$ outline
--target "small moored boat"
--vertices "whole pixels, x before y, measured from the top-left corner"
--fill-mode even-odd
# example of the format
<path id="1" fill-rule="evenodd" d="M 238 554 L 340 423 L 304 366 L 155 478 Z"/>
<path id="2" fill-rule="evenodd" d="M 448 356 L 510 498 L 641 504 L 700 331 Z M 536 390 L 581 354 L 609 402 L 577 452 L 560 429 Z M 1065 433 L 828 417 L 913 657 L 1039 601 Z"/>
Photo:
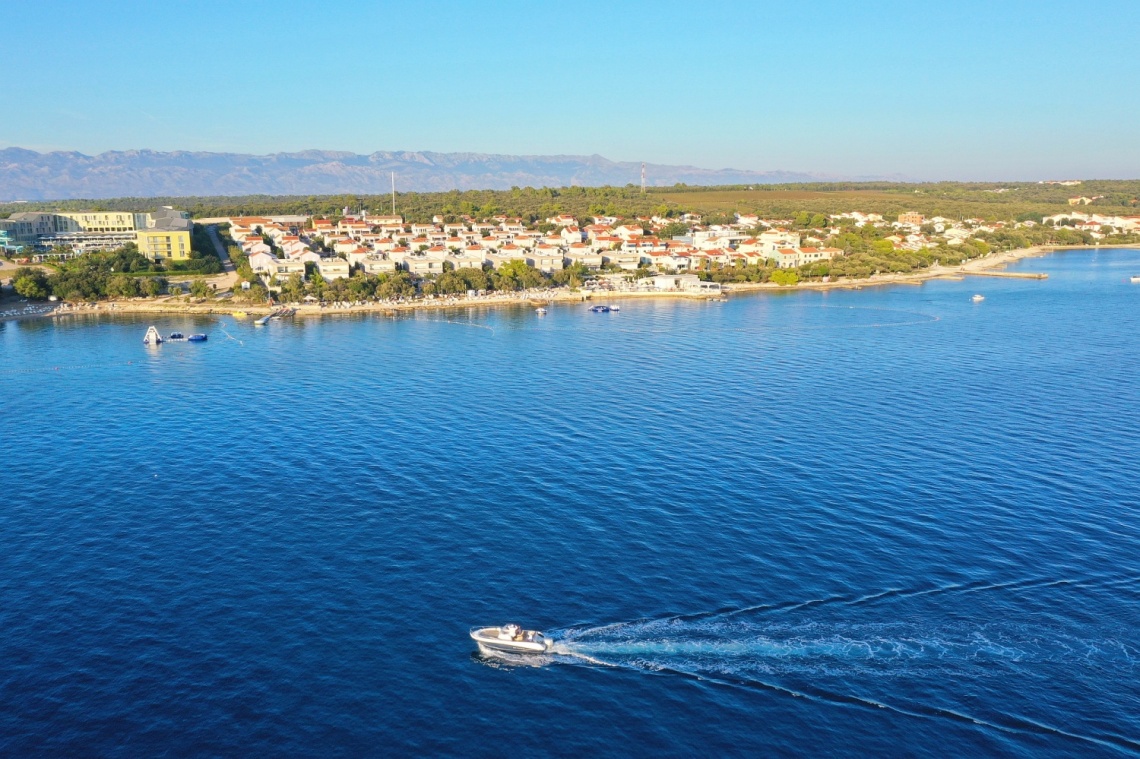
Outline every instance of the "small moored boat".
<path id="1" fill-rule="evenodd" d="M 545 315 L 548 313 L 546 308 L 543 307 L 539 307 L 535 309 L 535 313 L 539 315 Z"/>
<path id="2" fill-rule="evenodd" d="M 185 337 L 182 333 L 178 332 L 172 332 L 167 338 L 168 341 L 185 341 Z"/>
<path id="3" fill-rule="evenodd" d="M 972 296 L 971 300 L 976 303 L 981 302 L 985 300 L 984 296 L 979 294 L 976 294 Z"/>
<path id="4" fill-rule="evenodd" d="M 520 654 L 539 654 L 549 652 L 553 647 L 553 641 L 542 632 L 531 630 L 523 630 L 518 624 L 509 624 L 499 627 L 491 627 L 473 628 L 470 632 L 470 636 L 485 653 L 490 651 Z"/>
<path id="5" fill-rule="evenodd" d="M 1140 284 L 1140 275 L 1134 275 L 1130 277 L 1130 282 L 1133 284 Z"/>
<path id="6" fill-rule="evenodd" d="M 612 312 L 620 312 L 620 306 L 618 305 L 610 305 L 608 309 Z"/>

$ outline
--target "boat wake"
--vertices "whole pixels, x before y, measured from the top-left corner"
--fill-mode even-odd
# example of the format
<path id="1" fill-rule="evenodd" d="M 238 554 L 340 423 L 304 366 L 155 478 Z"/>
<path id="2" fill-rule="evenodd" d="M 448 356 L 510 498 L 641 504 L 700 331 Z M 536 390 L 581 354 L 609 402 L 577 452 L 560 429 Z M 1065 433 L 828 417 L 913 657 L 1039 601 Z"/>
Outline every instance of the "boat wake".
<path id="1" fill-rule="evenodd" d="M 835 622 L 796 624 L 727 618 L 682 619 L 672 618 L 552 631 L 557 640 L 547 662 L 623 668 L 690 677 L 732 687 L 772 692 L 838 706 L 888 710 L 911 718 L 945 720 L 1001 732 L 1059 737 L 1076 742 L 1137 751 L 1140 743 L 1130 737 L 1095 731 L 1081 733 L 1015 712 L 969 713 L 954 694 L 964 680 L 998 691 L 1019 676 L 1070 678 L 1078 668 L 1095 681 L 1098 672 L 1135 672 L 1140 661 L 1140 645 L 1133 636 L 1081 638 L 1047 626 L 1010 623 L 928 625 L 912 622 L 849 624 Z M 878 697 L 875 682 L 886 678 L 909 679 L 916 691 L 929 695 L 919 700 Z"/>
<path id="2" fill-rule="evenodd" d="M 1050 628 L 1004 623 L 978 625 L 958 624 L 936 627 L 907 622 L 860 624 L 820 623 L 788 624 L 730 619 L 672 620 L 648 620 L 589 628 L 573 628 L 558 632 L 554 653 L 566 657 L 579 657 L 594 663 L 654 670 L 681 670 L 685 672 L 743 678 L 784 674 L 894 676 L 952 671 L 957 676 L 997 676 L 1018 665 L 1031 662 L 1079 662 L 1100 666 L 1136 666 L 1140 661 L 1140 649 L 1132 641 L 1079 639 Z"/>

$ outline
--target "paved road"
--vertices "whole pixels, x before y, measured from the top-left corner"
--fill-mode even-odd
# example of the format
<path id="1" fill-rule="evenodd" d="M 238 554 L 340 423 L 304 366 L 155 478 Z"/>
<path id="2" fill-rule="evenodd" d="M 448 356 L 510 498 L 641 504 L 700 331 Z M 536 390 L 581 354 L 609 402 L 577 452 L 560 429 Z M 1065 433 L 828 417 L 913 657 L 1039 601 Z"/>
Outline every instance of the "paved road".
<path id="1" fill-rule="evenodd" d="M 236 267 L 229 255 L 228 251 L 218 235 L 216 225 L 208 225 L 207 231 L 211 238 L 224 269 L 224 273 L 207 281 L 217 285 L 218 291 L 234 287 L 237 281 Z"/>
<path id="2" fill-rule="evenodd" d="M 216 249 L 217 253 L 223 264 L 225 273 L 236 272 L 236 268 L 220 238 L 217 233 L 217 226 L 211 225 L 206 228 L 211 238 Z"/>

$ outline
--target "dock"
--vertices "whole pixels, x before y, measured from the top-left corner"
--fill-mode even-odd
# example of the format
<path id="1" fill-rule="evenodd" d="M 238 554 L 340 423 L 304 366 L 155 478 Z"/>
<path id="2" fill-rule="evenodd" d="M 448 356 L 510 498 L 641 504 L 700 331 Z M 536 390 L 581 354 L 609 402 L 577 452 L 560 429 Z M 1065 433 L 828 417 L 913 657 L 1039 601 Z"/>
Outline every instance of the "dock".
<path id="1" fill-rule="evenodd" d="M 964 270 L 957 273 L 967 276 L 980 276 L 1002 278 L 1031 279 L 1041 280 L 1046 279 L 1050 276 L 1046 273 L 993 271 L 987 270 L 966 271 Z"/>

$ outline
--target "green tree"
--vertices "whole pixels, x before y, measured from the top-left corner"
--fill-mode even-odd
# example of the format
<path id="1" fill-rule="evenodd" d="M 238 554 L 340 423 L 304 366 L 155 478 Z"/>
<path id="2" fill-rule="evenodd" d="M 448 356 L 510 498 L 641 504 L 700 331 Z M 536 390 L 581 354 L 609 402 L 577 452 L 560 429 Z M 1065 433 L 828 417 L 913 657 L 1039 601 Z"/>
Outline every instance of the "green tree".
<path id="1" fill-rule="evenodd" d="M 376 289 L 378 283 L 375 277 L 357 273 L 348 280 L 348 290 L 353 300 L 367 300 L 374 297 Z"/>
<path id="2" fill-rule="evenodd" d="M 149 297 L 153 297 L 162 293 L 166 288 L 167 284 L 165 278 L 159 277 L 150 277 L 142 279 L 139 284 L 141 294 Z"/>
<path id="3" fill-rule="evenodd" d="M 405 297 L 411 297 L 415 292 L 415 288 L 408 273 L 401 271 L 397 271 L 387 276 L 378 286 L 376 292 L 377 297 L 385 299 L 391 299 Z"/>
<path id="4" fill-rule="evenodd" d="M 193 297 L 200 298 L 207 298 L 211 293 L 211 289 L 205 281 L 201 279 L 195 279 L 192 283 L 190 289 L 190 293 Z"/>
<path id="5" fill-rule="evenodd" d="M 799 275 L 796 271 L 788 269 L 778 269 L 771 274 L 770 281 L 782 286 L 789 286 L 797 284 L 799 280 Z"/>
<path id="6" fill-rule="evenodd" d="M 299 302 L 303 299 L 305 287 L 303 278 L 299 272 L 293 273 L 282 287 L 281 292 L 281 300 L 288 302 Z"/>
<path id="7" fill-rule="evenodd" d="M 318 272 L 314 271 L 309 278 L 308 289 L 311 294 L 319 299 L 324 299 L 325 290 L 327 289 L 327 283 L 324 277 Z"/>
<path id="8" fill-rule="evenodd" d="M 465 267 L 454 271 L 455 276 L 461 278 L 465 284 L 465 289 L 482 290 L 488 289 L 489 285 L 489 280 L 486 272 L 480 268 Z"/>
<path id="9" fill-rule="evenodd" d="M 108 278 L 105 291 L 107 296 L 113 298 L 129 298 L 138 297 L 141 291 L 138 280 L 134 277 L 123 274 L 119 274 Z"/>
<path id="10" fill-rule="evenodd" d="M 13 278 L 14 289 L 21 296 L 31 299 L 45 299 L 51 294 L 47 275 L 42 270 L 28 267 L 18 269 Z"/>

